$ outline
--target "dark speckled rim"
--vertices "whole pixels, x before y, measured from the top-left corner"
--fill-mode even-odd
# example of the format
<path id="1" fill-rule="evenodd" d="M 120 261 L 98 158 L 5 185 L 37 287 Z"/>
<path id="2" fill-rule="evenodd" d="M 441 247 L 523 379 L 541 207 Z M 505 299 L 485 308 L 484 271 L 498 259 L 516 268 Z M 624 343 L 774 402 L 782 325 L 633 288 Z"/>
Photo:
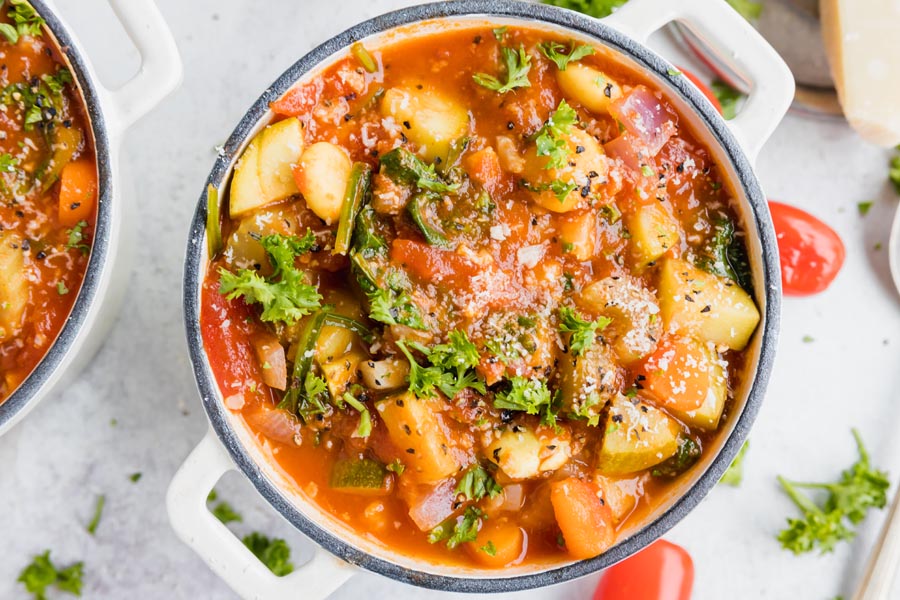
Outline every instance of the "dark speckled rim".
<path id="1" fill-rule="evenodd" d="M 741 447 L 760 408 L 773 363 L 780 315 L 780 276 L 774 232 L 764 196 L 750 164 L 729 129 L 702 95 L 681 77 L 666 78 L 669 65 L 655 53 L 596 20 L 571 11 L 513 0 L 459 0 L 404 8 L 363 22 L 325 42 L 295 63 L 255 102 L 227 141 L 208 178 L 208 183 L 219 188 L 243 143 L 267 112 L 269 103 L 277 99 L 319 63 L 358 40 L 400 26 L 431 19 L 458 16 L 480 16 L 513 17 L 565 27 L 590 36 L 631 57 L 640 66 L 668 80 L 670 84 L 702 118 L 733 165 L 752 208 L 755 231 L 761 244 L 763 268 L 756 282 L 757 293 L 766 295 L 764 327 L 755 335 L 762 335 L 759 363 L 746 404 L 722 450 L 698 481 L 660 517 L 596 558 L 538 572 L 505 578 L 480 578 L 437 575 L 407 568 L 363 552 L 311 521 L 293 506 L 257 465 L 230 426 L 224 408 L 217 399 L 216 385 L 208 365 L 199 323 L 203 256 L 205 244 L 206 196 L 201 196 L 192 222 L 184 274 L 184 314 L 190 354 L 203 405 L 212 426 L 238 467 L 266 500 L 294 526 L 330 552 L 348 562 L 399 581 L 434 589 L 459 592 L 507 592 L 551 585 L 587 575 L 618 562 L 659 538 L 689 513 L 717 483 Z"/>
<path id="2" fill-rule="evenodd" d="M 0 430 L 41 394 L 42 389 L 64 360 L 80 333 L 89 310 L 97 299 L 97 294 L 103 271 L 108 261 L 110 234 L 112 224 L 111 203 L 113 192 L 113 181 L 111 169 L 110 143 L 98 93 L 85 60 L 75 46 L 72 38 L 64 24 L 42 0 L 28 0 L 45 21 L 47 26 L 57 40 L 59 49 L 69 62 L 70 69 L 81 91 L 93 135 L 99 175 L 99 192 L 96 224 L 90 257 L 78 296 L 66 321 L 52 346 L 32 372 L 12 394 L 0 406 Z"/>

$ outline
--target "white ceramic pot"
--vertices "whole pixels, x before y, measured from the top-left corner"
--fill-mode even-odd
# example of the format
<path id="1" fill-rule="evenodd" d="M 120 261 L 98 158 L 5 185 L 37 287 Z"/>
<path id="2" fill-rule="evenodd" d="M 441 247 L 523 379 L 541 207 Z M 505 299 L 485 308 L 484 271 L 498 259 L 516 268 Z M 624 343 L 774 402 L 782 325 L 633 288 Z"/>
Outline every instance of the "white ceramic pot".
<path id="1" fill-rule="evenodd" d="M 182 77 L 182 66 L 173 37 L 152 0 L 108 0 L 141 56 L 141 65 L 137 74 L 117 90 L 108 89 L 100 83 L 81 46 L 48 0 L 29 0 L 42 17 L 66 61 L 83 98 L 94 141 L 99 175 L 99 196 L 95 232 L 89 261 L 82 286 L 68 318 L 55 341 L 31 374 L 0 406 L 0 436 L 24 417 L 43 399 L 78 374 L 100 347 L 116 318 L 124 293 L 131 261 L 133 236 L 134 198 L 124 193 L 119 164 L 119 150 L 124 134 L 137 120 L 150 111 L 179 85 Z"/>
<path id="2" fill-rule="evenodd" d="M 408 583 L 436 589 L 469 592 L 500 592 L 545 586 L 588 574 L 618 562 L 657 539 L 688 513 L 720 479 L 745 440 L 763 397 L 776 348 L 781 294 L 777 247 L 768 207 L 752 166 L 761 147 L 786 112 L 793 94 L 793 79 L 785 64 L 757 32 L 722 0 L 633 0 L 602 22 L 563 9 L 511 0 L 460 0 L 407 8 L 369 20 L 333 38 L 296 63 L 263 94 L 238 125 L 218 159 L 207 182 L 223 190 L 233 166 L 248 142 L 273 116 L 267 105 L 302 80 L 313 76 L 346 54 L 348 46 L 359 39 L 374 48 L 387 36 L 442 30 L 463 23 L 519 24 L 565 33 L 575 39 L 606 46 L 619 54 L 622 61 L 640 71 L 665 91 L 735 186 L 750 253 L 756 298 L 764 318 L 747 351 L 751 376 L 736 393 L 733 413 L 698 465 L 645 521 L 622 533 L 616 545 L 594 559 L 557 564 L 546 568 L 514 567 L 500 571 L 430 564 L 398 553 L 355 532 L 339 520 L 321 510 L 271 464 L 242 420 L 227 410 L 213 376 L 200 331 L 200 291 L 208 265 L 205 193 L 200 199 L 191 230 L 185 266 L 184 295 L 185 320 L 192 361 L 203 405 L 212 424 L 209 432 L 180 468 L 169 488 L 167 504 L 172 527 L 231 588 L 248 600 L 322 599 L 362 568 Z M 239 469 L 285 519 L 320 545 L 313 560 L 286 577 L 275 577 L 206 507 L 206 496 L 224 473 Z M 726 123 L 696 87 L 644 44 L 654 31 L 676 20 L 714 47 L 751 83 L 751 93 L 737 118 Z"/>

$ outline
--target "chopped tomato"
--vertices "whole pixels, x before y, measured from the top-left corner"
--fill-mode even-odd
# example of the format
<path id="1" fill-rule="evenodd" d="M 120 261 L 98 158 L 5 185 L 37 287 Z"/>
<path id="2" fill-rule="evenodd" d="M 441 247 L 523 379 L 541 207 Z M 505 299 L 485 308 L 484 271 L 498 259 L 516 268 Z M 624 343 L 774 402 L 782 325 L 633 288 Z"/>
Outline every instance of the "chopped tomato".
<path id="1" fill-rule="evenodd" d="M 804 296 L 818 293 L 828 288 L 839 272 L 844 262 L 845 250 L 842 240 L 832 228 L 814 216 L 798 208 L 770 200 L 769 204 L 773 220 L 780 256 L 783 290 L 785 295 Z"/>
<path id="2" fill-rule="evenodd" d="M 606 570 L 603 575 L 594 595 L 594 600 L 690 600 L 693 585 L 694 575 L 693 562 L 689 554 L 681 547 L 664 540 L 658 540 L 650 546 Z"/>
<path id="3" fill-rule="evenodd" d="M 478 274 L 480 270 L 479 265 L 455 252 L 439 249 L 424 243 L 406 239 L 397 239 L 392 242 L 391 258 L 406 267 L 411 272 L 427 281 L 436 282 L 443 282 L 457 286 Z"/>
<path id="4" fill-rule="evenodd" d="M 723 110 L 720 102 L 709 86 L 693 73 L 683 68 L 679 67 L 679 68 L 683 75 L 693 83 L 711 103 L 720 114 L 723 114 Z"/>
<path id="5" fill-rule="evenodd" d="M 600 499 L 597 489 L 575 477 L 551 483 L 551 501 L 556 520 L 562 534 L 566 549 L 574 559 L 587 559 L 599 555 L 612 545 L 615 538 L 614 521 L 609 507 Z"/>
<path id="6" fill-rule="evenodd" d="M 300 117 L 307 116 L 317 104 L 322 91 L 323 84 L 321 79 L 317 78 L 313 82 L 304 84 L 296 87 L 288 92 L 282 97 L 276 101 L 270 104 L 270 108 L 277 114 L 289 117 Z"/>

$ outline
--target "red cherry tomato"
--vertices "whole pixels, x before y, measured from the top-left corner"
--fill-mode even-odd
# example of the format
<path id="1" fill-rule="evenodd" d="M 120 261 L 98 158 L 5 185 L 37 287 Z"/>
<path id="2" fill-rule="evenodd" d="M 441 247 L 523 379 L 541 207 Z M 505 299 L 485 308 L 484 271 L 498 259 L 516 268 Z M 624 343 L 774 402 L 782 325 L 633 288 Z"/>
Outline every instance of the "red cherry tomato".
<path id="1" fill-rule="evenodd" d="M 708 85 L 691 72 L 683 68 L 679 67 L 682 74 L 698 87 L 701 92 L 706 96 L 720 114 L 722 114 L 723 110 L 720 102 Z"/>
<path id="2" fill-rule="evenodd" d="M 692 559 L 685 549 L 664 540 L 659 540 L 643 550 L 606 570 L 603 575 L 594 596 L 594 600 L 689 600 L 693 586 L 694 570 Z"/>
<path id="3" fill-rule="evenodd" d="M 835 231 L 814 216 L 798 208 L 777 202 L 769 201 L 780 254 L 783 289 L 785 295 L 802 296 L 811 295 L 825 290 L 833 281 L 843 265 L 845 254 L 843 242 Z"/>

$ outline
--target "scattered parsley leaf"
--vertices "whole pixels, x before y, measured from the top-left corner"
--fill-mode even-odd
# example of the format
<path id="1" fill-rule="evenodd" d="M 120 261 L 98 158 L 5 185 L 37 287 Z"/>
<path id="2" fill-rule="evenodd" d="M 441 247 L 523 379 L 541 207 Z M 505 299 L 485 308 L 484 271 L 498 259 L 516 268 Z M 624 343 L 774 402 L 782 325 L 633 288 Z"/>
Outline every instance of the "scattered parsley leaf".
<path id="1" fill-rule="evenodd" d="M 93 536 L 95 534 L 100 522 L 105 504 L 105 495 L 102 494 L 97 497 L 93 516 L 86 529 L 89 534 Z"/>
<path id="2" fill-rule="evenodd" d="M 524 46 L 520 46 L 519 51 L 506 47 L 501 47 L 502 60 L 505 66 L 505 81 L 501 82 L 497 77 L 484 73 L 477 73 L 473 75 L 474 81 L 481 86 L 501 94 L 504 94 L 520 87 L 530 87 L 528 76 L 531 66 L 531 58 L 525 51 Z"/>
<path id="3" fill-rule="evenodd" d="M 809 335 L 805 335 L 804 337 L 803 335 L 802 342 L 805 343 L 813 343 L 816 339 Z"/>
<path id="4" fill-rule="evenodd" d="M 551 393 L 547 386 L 545 381 L 538 379 L 530 379 L 523 377 L 515 376 L 509 380 L 510 386 L 508 390 L 499 392 L 495 395 L 493 403 L 495 408 L 502 409 L 523 411 L 532 415 L 538 414 L 542 408 L 551 406 Z"/>
<path id="5" fill-rule="evenodd" d="M 16 28 L 11 25 L 7 23 L 0 23 L 0 34 L 11 44 L 16 44 L 19 38 Z"/>
<path id="6" fill-rule="evenodd" d="M 548 160 L 544 166 L 545 169 L 558 169 L 564 167 L 567 161 L 569 152 L 567 142 L 567 138 L 573 125 L 577 122 L 578 118 L 576 111 L 567 104 L 563 98 L 556 110 L 534 137 L 538 156 L 547 156 Z"/>
<path id="7" fill-rule="evenodd" d="M 233 509 L 229 503 L 223 501 L 215 505 L 211 511 L 214 516 L 221 522 L 224 524 L 231 522 L 242 522 L 242 516 Z"/>
<path id="8" fill-rule="evenodd" d="M 371 416 L 369 411 L 365 404 L 348 392 L 343 394 L 343 401 L 345 402 L 360 413 L 360 420 L 354 436 L 361 438 L 366 438 L 370 436 L 372 428 L 371 423 Z"/>
<path id="9" fill-rule="evenodd" d="M 681 71 L 673 67 L 669 67 L 667 70 L 668 75 L 673 77 L 682 75 Z"/>
<path id="10" fill-rule="evenodd" d="M 479 550 L 490 556 L 496 556 L 497 551 L 495 546 L 493 542 L 489 540 L 486 545 L 480 547 Z"/>
<path id="11" fill-rule="evenodd" d="M 143 473 L 139 472 L 135 472 L 137 473 L 134 473 L 129 476 L 129 480 L 133 483 L 137 483 L 141 478 Z"/>
<path id="12" fill-rule="evenodd" d="M 610 324 L 612 320 L 606 317 L 601 317 L 594 321 L 589 321 L 579 316 L 572 307 L 561 307 L 559 311 L 560 323 L 559 328 L 561 332 L 570 333 L 569 348 L 575 356 L 580 356 L 594 343 L 597 332 L 602 330 Z"/>
<path id="13" fill-rule="evenodd" d="M 83 220 L 77 223 L 74 228 L 67 230 L 67 238 L 66 249 L 76 249 L 80 251 L 85 255 L 89 252 L 90 246 L 84 242 L 85 239 L 84 230 L 89 224 Z"/>
<path id="14" fill-rule="evenodd" d="M 57 289 L 58 295 L 66 295 L 69 293 L 69 289 L 66 287 L 65 282 L 61 281 L 57 281 Z"/>
<path id="15" fill-rule="evenodd" d="M 10 10 L 7 14 L 10 19 L 14 22 L 17 31 L 20 36 L 30 35 L 31 36 L 40 36 L 42 32 L 42 26 L 46 23 L 43 19 L 26 0 L 9 0 Z"/>
<path id="16" fill-rule="evenodd" d="M 468 506 L 462 516 L 455 519 L 448 519 L 431 530 L 427 538 L 429 543 L 434 544 L 446 540 L 448 548 L 452 550 L 464 543 L 476 541 L 479 524 L 482 518 L 487 518 L 483 511 L 473 506 Z"/>
<path id="17" fill-rule="evenodd" d="M 832 551 L 838 542 L 852 539 L 856 532 L 846 525 L 847 520 L 853 525 L 860 523 L 870 508 L 882 508 L 886 505 L 887 497 L 886 493 L 890 485 L 886 472 L 871 468 L 869 456 L 858 433 L 854 428 L 852 432 L 856 441 L 859 458 L 848 470 L 843 471 L 840 481 L 833 483 L 801 483 L 790 481 L 780 476 L 778 480 L 783 489 L 803 514 L 803 518 L 788 518 L 788 526 L 778 534 L 777 538 L 785 549 L 800 554 L 818 548 L 822 554 Z M 818 505 L 800 490 L 805 488 L 822 490 L 829 493 L 823 505 Z"/>
<path id="18" fill-rule="evenodd" d="M 409 388 L 417 397 L 430 397 L 435 395 L 435 390 L 439 390 L 447 397 L 452 399 L 464 388 L 471 388 L 482 393 L 486 392 L 485 383 L 475 373 L 474 368 L 480 361 L 480 356 L 476 347 L 462 331 L 454 330 L 448 336 L 448 343 L 428 348 L 414 342 L 408 344 L 401 341 L 396 343 L 410 363 Z M 424 354 L 429 364 L 425 366 L 420 365 L 412 355 L 410 347 Z"/>
<path id="19" fill-rule="evenodd" d="M 553 41 L 540 43 L 538 47 L 542 54 L 550 60 L 555 63 L 560 71 L 565 71 L 570 62 L 575 62 L 595 52 L 593 47 L 586 45 L 580 45 L 576 46 L 576 42 L 572 39 L 568 48 L 563 44 Z"/>
<path id="20" fill-rule="evenodd" d="M 405 470 L 405 466 L 399 459 L 395 458 L 391 463 L 387 465 L 386 469 L 397 474 L 398 475 L 402 475 Z"/>
<path id="21" fill-rule="evenodd" d="M 866 216 L 872 207 L 874 202 L 870 201 L 861 202 L 857 203 L 858 213 L 859 211 L 860 216 Z"/>
<path id="22" fill-rule="evenodd" d="M 727 0 L 728 3 L 742 16 L 749 21 L 754 21 L 760 18 L 763 6 L 758 0 Z"/>
<path id="23" fill-rule="evenodd" d="M 389 325 L 401 324 L 415 329 L 424 330 L 425 326 L 419 308 L 414 302 L 408 293 L 390 289 L 383 289 L 378 288 L 366 293 L 369 301 L 369 319 Z"/>
<path id="24" fill-rule="evenodd" d="M 50 551 L 46 550 L 43 554 L 34 556 L 33 560 L 20 574 L 17 581 L 23 583 L 27 592 L 33 595 L 34 600 L 47 600 L 47 589 L 54 585 L 57 589 L 79 596 L 81 595 L 83 571 L 83 562 L 77 562 L 61 570 L 56 567 L 50 559 Z"/>
<path id="25" fill-rule="evenodd" d="M 738 102 L 744 97 L 741 93 L 723 81 L 716 79 L 711 84 L 711 91 L 721 104 L 723 119 L 730 120 L 736 116 Z"/>
<path id="26" fill-rule="evenodd" d="M 625 4 L 628 0 L 540 0 L 544 3 L 573 10 L 598 18 L 602 18 L 608 16 L 613 13 L 615 9 Z"/>
<path id="27" fill-rule="evenodd" d="M 729 467 L 725 472 L 720 480 L 720 483 L 734 487 L 738 487 L 741 483 L 743 478 L 743 461 L 746 453 L 749 447 L 749 441 L 745 441 Z"/>
<path id="28" fill-rule="evenodd" d="M 655 174 L 653 168 L 648 165 L 642 165 L 641 168 L 641 173 L 646 177 L 653 177 Z"/>
<path id="29" fill-rule="evenodd" d="M 277 538 L 270 538 L 257 532 L 253 532 L 242 539 L 245 546 L 277 576 L 284 576 L 293 572 L 294 566 L 290 560 L 291 552 L 285 540 Z"/>
<path id="30" fill-rule="evenodd" d="M 503 26 L 492 29 L 492 32 L 495 38 L 498 42 L 502 42 L 502 40 L 508 29 L 508 26 Z"/>
<path id="31" fill-rule="evenodd" d="M 480 465 L 476 465 L 468 470 L 460 480 L 455 490 L 455 494 L 461 494 L 465 496 L 467 500 L 474 501 L 478 501 L 485 497 L 493 498 L 502 492 L 502 487 L 493 478 L 489 472 Z"/>
<path id="32" fill-rule="evenodd" d="M 400 183 L 411 184 L 423 190 L 438 193 L 455 192 L 459 187 L 460 183 L 450 183 L 444 180 L 437 172 L 434 164 L 428 164 L 403 147 L 398 147 L 383 155 L 380 159 L 380 172 L 391 179 Z"/>
<path id="33" fill-rule="evenodd" d="M 248 303 L 261 304 L 263 309 L 260 318 L 264 322 L 281 322 L 291 325 L 320 306 L 321 296 L 315 286 L 307 283 L 306 273 L 295 266 L 295 257 L 314 249 L 316 242 L 311 230 L 307 230 L 305 237 L 287 236 L 276 234 L 263 237 L 261 242 L 269 257 L 274 270 L 270 277 L 264 278 L 254 270 L 242 269 L 236 274 L 223 268 L 219 268 L 220 278 L 220 293 L 230 300 L 241 297 Z"/>

